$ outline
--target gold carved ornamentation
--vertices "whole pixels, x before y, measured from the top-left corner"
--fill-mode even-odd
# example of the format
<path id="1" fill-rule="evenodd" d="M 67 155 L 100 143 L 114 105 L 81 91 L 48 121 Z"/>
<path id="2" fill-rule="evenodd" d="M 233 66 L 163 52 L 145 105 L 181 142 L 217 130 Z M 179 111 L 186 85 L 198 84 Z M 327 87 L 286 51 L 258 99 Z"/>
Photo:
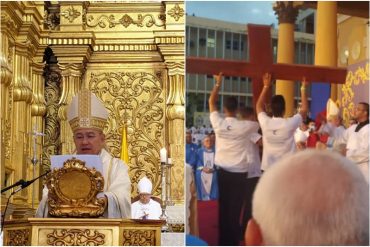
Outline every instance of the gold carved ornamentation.
<path id="1" fill-rule="evenodd" d="M 183 9 L 178 5 L 180 4 L 176 4 L 173 8 L 168 11 L 167 13 L 177 21 L 183 16 L 184 16 L 184 9 Z"/>
<path id="2" fill-rule="evenodd" d="M 91 73 L 91 77 L 88 87 L 94 92 L 96 96 L 102 100 L 110 113 L 108 120 L 108 125 L 105 131 L 106 135 L 106 142 L 112 154 L 116 157 L 120 157 L 121 145 L 121 136 L 123 123 L 127 124 L 127 140 L 128 140 L 130 176 L 132 183 L 132 196 L 137 195 L 136 185 L 140 175 L 145 173 L 153 183 L 153 189 L 154 195 L 160 195 L 160 181 L 159 150 L 163 147 L 164 131 L 164 110 L 165 108 L 164 95 L 162 83 L 157 76 L 144 72 L 139 72 L 133 73 L 129 72 L 109 73 L 108 72 L 99 74 Z"/>
<path id="3" fill-rule="evenodd" d="M 177 224 L 169 224 L 173 232 L 184 232 L 185 230 L 185 224 L 181 223 Z"/>
<path id="4" fill-rule="evenodd" d="M 178 37 L 180 36 L 171 36 L 167 37 L 155 37 L 155 40 L 156 44 L 184 44 L 184 36 Z"/>
<path id="5" fill-rule="evenodd" d="M 14 101 L 24 101 L 28 103 L 31 103 L 33 96 L 32 90 L 30 86 L 28 81 L 24 78 L 19 79 L 14 87 L 13 92 Z"/>
<path id="6" fill-rule="evenodd" d="M 71 24 L 77 17 L 81 15 L 81 13 L 79 12 L 71 6 L 70 8 L 65 11 L 60 13 L 60 15 L 67 19 L 68 19 L 68 20 Z"/>
<path id="7" fill-rule="evenodd" d="M 105 235 L 96 230 L 93 231 L 89 229 L 56 229 L 51 233 L 47 235 L 47 244 L 54 246 L 85 246 L 90 245 L 95 246 L 104 245 L 105 241 Z"/>
<path id="8" fill-rule="evenodd" d="M 362 84 L 368 83 L 369 79 L 370 79 L 369 70 L 369 64 L 368 62 L 363 66 L 359 67 L 354 71 L 348 71 L 345 84 L 343 85 L 341 90 L 342 92 L 342 96 L 340 104 L 343 110 L 343 119 L 345 123 L 346 126 L 349 126 L 349 121 L 351 117 L 351 111 L 352 113 L 355 107 L 354 102 L 354 94 L 353 87 Z"/>
<path id="9" fill-rule="evenodd" d="M 122 245 L 125 246 L 154 246 L 156 241 L 155 236 L 155 230 L 123 230 L 123 236 Z"/>
<path id="10" fill-rule="evenodd" d="M 117 21 L 114 15 L 102 15 L 97 18 L 97 20 L 94 19 L 96 18 L 92 15 L 88 16 L 86 25 L 89 27 L 95 27 L 99 26 L 101 28 L 106 28 L 108 24 L 108 28 L 112 28 L 117 25 L 121 25 L 125 27 L 126 28 L 130 26 L 131 25 L 135 25 L 138 27 L 144 27 L 144 25 L 149 28 L 153 26 L 162 27 L 166 24 L 164 23 L 165 19 L 165 15 L 161 14 L 158 15 L 158 20 L 162 21 L 162 23 L 157 23 L 157 20 L 152 14 L 138 14 L 137 19 L 135 20 L 130 16 L 126 14 L 125 14 L 118 20 Z M 146 22 L 144 21 L 147 20 Z"/>
<path id="11" fill-rule="evenodd" d="M 95 168 L 89 170 L 85 165 L 86 162 L 73 158 L 64 162 L 63 168 L 53 170 L 53 171 L 46 176 L 46 184 L 49 190 L 49 197 L 48 201 L 49 209 L 49 214 L 56 217 L 97 217 L 103 214 L 107 203 L 105 198 L 96 198 L 97 193 L 103 191 L 104 185 L 104 179 L 100 172 L 95 170 Z"/>
<path id="12" fill-rule="evenodd" d="M 50 156 L 53 155 L 60 154 L 61 145 L 60 140 L 60 125 L 58 115 L 59 107 L 60 107 L 58 103 L 60 98 L 61 90 L 59 86 L 61 82 L 61 75 L 59 71 L 57 71 L 57 66 L 48 65 L 45 70 L 45 77 L 46 81 L 45 86 L 45 92 L 46 108 L 47 110 L 45 118 L 45 126 L 44 131 L 45 135 L 43 148 L 42 163 L 44 170 L 48 170 L 50 167 Z"/>
<path id="13" fill-rule="evenodd" d="M 30 245 L 29 240 L 30 234 L 30 230 L 28 229 L 19 229 L 15 230 L 8 230 L 7 233 L 7 240 L 5 244 L 7 246 L 25 246 Z"/>

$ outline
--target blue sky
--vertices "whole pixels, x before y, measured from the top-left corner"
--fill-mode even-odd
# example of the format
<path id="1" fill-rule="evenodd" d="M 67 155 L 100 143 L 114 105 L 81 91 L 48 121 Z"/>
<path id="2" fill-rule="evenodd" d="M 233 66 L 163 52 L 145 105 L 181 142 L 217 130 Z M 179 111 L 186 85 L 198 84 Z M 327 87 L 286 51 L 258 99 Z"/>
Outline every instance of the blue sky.
<path id="1" fill-rule="evenodd" d="M 248 23 L 263 24 L 269 25 L 274 23 L 277 28 L 278 22 L 276 16 L 272 8 L 273 1 L 190 1 L 186 0 L 186 11 L 188 15 L 192 15 L 209 18 L 239 23 L 244 24 Z"/>

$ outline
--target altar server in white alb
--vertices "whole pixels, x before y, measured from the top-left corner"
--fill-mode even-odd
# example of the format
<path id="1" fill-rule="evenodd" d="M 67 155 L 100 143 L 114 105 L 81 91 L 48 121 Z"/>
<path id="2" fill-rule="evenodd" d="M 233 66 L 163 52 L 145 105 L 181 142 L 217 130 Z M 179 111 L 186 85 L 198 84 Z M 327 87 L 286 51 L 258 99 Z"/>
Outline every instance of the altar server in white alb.
<path id="1" fill-rule="evenodd" d="M 354 116 L 358 123 L 351 126 L 343 132 L 342 136 L 335 141 L 338 143 L 345 143 L 346 147 L 345 156 L 349 159 L 353 161 L 361 171 L 365 177 L 368 183 L 369 181 L 369 104 L 365 102 L 361 102 L 356 105 Z"/>
<path id="2" fill-rule="evenodd" d="M 131 207 L 132 218 L 135 219 L 148 219 L 157 220 L 160 218 L 162 211 L 160 204 L 152 199 L 151 200 L 152 192 L 152 183 L 145 175 L 138 183 L 138 187 L 139 195 L 140 199 L 132 204 Z"/>
<path id="3" fill-rule="evenodd" d="M 131 182 L 128 173 L 128 167 L 122 160 L 115 158 L 106 150 L 105 137 L 103 130 L 107 123 L 108 116 L 108 112 L 100 100 L 96 96 L 86 89 L 82 89 L 78 94 L 73 97 L 72 101 L 67 110 L 67 117 L 73 132 L 73 136 L 76 149 L 76 154 L 82 154 L 99 155 L 103 164 L 104 192 L 98 194 L 98 197 L 106 197 L 108 204 L 103 216 L 107 218 L 130 218 L 131 214 Z M 46 185 L 43 190 L 43 195 L 36 213 L 36 217 L 48 217 L 48 204 L 47 206 L 48 190 Z"/>

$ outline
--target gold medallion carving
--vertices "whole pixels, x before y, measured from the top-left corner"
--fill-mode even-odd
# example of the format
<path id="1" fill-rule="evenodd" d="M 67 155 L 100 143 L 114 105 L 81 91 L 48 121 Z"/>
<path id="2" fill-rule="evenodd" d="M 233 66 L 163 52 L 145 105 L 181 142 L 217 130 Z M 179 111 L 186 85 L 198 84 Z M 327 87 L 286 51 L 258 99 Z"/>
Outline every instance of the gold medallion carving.
<path id="1" fill-rule="evenodd" d="M 183 16 L 184 16 L 184 9 L 183 9 L 178 5 L 180 4 L 176 4 L 173 8 L 168 11 L 167 13 L 177 21 Z"/>
<path id="2" fill-rule="evenodd" d="M 96 198 L 97 193 L 103 191 L 104 185 L 104 179 L 100 172 L 95 170 L 95 168 L 89 170 L 85 165 L 86 162 L 73 158 L 64 163 L 63 168 L 53 170 L 46 178 L 46 184 L 49 190 L 49 197 L 48 201 L 49 207 L 49 214 L 56 217 L 97 217 L 103 215 L 106 205 L 106 198 Z"/>
<path id="3" fill-rule="evenodd" d="M 67 19 L 68 19 L 68 20 L 71 24 L 77 17 L 81 15 L 81 13 L 79 12 L 71 6 L 70 8 L 65 11 L 60 13 L 60 15 Z"/>
<path id="4" fill-rule="evenodd" d="M 155 236 L 155 230 L 123 230 L 123 236 L 122 245 L 125 246 L 154 246 L 156 241 Z"/>
<path id="5" fill-rule="evenodd" d="M 10 246 L 23 246 L 30 245 L 29 241 L 30 231 L 29 229 L 19 229 L 15 230 L 8 230 L 7 233 L 7 240 L 5 244 L 5 245 Z"/>
<path id="6" fill-rule="evenodd" d="M 144 173 L 150 178 L 153 183 L 153 189 L 154 195 L 159 195 L 160 176 L 159 165 L 159 151 L 163 146 L 164 114 L 165 104 L 162 84 L 158 77 L 152 74 L 144 72 L 116 72 L 98 74 L 92 73 L 89 84 L 89 88 L 103 101 L 110 114 L 108 120 L 108 127 L 105 131 L 106 135 L 106 142 L 112 154 L 116 157 L 120 157 L 122 127 L 124 123 L 127 125 L 127 135 L 129 155 L 130 178 L 133 185 L 136 185 L 140 175 Z M 132 187 L 133 196 L 137 194 L 136 186 Z"/>
<path id="7" fill-rule="evenodd" d="M 155 16 L 151 14 L 138 14 L 136 20 L 132 17 L 127 14 L 126 14 L 117 20 L 115 16 L 113 15 L 102 15 L 96 18 L 92 15 L 87 16 L 87 21 L 86 25 L 89 27 L 95 27 L 99 26 L 101 28 L 105 28 L 107 27 L 112 28 L 116 26 L 117 25 L 121 25 L 126 28 L 130 26 L 131 25 L 135 25 L 138 27 L 148 27 L 148 28 L 153 26 L 162 27 L 165 25 L 165 15 L 161 14 L 159 14 L 156 19 Z"/>
<path id="8" fill-rule="evenodd" d="M 56 229 L 51 233 L 47 235 L 47 244 L 54 246 L 84 246 L 88 245 L 97 246 L 105 244 L 105 235 L 96 230 L 84 229 Z"/>

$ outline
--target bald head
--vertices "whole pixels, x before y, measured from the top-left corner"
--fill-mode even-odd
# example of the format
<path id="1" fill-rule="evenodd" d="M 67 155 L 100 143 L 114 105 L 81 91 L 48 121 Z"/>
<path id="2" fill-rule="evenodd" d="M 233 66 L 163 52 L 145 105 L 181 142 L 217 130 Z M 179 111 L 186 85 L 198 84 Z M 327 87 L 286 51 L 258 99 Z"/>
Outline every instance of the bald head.
<path id="1" fill-rule="evenodd" d="M 306 150 L 284 158 L 264 173 L 257 186 L 253 200 L 253 217 L 260 229 L 264 244 L 269 245 L 357 245 L 368 244 L 369 211 L 369 195 L 368 186 L 363 175 L 351 161 L 337 154 L 325 151 Z"/>

